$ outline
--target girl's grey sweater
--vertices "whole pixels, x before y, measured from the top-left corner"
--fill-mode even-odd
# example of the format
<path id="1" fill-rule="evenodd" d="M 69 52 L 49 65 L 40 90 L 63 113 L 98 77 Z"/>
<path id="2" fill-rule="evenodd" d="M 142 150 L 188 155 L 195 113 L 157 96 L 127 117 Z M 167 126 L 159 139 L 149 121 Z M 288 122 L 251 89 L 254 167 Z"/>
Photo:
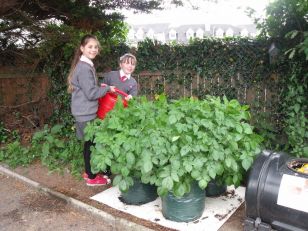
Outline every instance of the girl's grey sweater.
<path id="1" fill-rule="evenodd" d="M 109 86 L 103 88 L 98 86 L 97 80 L 94 67 L 87 63 L 82 61 L 79 61 L 76 66 L 73 75 L 71 83 L 72 83 L 74 90 L 71 96 L 71 111 L 76 121 L 80 122 L 84 122 L 89 121 L 97 117 L 96 116 L 98 106 L 98 99 L 106 94 L 110 90 Z"/>
<path id="2" fill-rule="evenodd" d="M 124 82 L 123 83 L 120 79 L 120 71 L 111 71 L 109 72 L 104 74 L 103 77 L 104 77 L 103 82 L 109 86 L 114 86 L 118 89 L 128 94 L 133 96 L 137 96 L 138 90 L 138 86 L 136 81 L 132 76 Z"/>

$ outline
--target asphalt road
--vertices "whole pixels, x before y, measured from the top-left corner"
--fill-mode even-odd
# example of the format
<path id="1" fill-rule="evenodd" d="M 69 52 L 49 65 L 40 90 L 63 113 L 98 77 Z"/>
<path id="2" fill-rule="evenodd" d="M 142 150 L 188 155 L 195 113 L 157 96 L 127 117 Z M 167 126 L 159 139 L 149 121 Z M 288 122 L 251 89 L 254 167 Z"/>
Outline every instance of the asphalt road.
<path id="1" fill-rule="evenodd" d="M 112 230 L 112 227 L 107 225 L 102 222 L 101 218 L 81 209 L 74 208 L 65 201 L 51 196 L 19 181 L 12 177 L 0 174 L 0 231 L 7 231 L 68 231 L 72 230 L 77 231 L 81 230 L 102 231 L 108 231 Z"/>

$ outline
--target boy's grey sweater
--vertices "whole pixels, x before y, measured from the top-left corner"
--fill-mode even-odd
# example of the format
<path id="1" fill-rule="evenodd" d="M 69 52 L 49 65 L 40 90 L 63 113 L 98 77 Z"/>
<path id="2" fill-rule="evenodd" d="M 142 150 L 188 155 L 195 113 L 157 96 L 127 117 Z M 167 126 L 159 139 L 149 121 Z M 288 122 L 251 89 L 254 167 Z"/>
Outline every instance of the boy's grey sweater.
<path id="1" fill-rule="evenodd" d="M 107 84 L 109 86 L 114 86 L 118 89 L 130 95 L 135 96 L 137 95 L 138 91 L 137 83 L 135 79 L 132 76 L 124 82 L 121 81 L 120 76 L 120 71 L 111 71 L 109 72 L 104 74 L 103 77 L 103 83 Z"/>
<path id="2" fill-rule="evenodd" d="M 110 90 L 109 86 L 103 88 L 98 86 L 97 80 L 94 67 L 87 63 L 82 61 L 79 61 L 76 66 L 73 75 L 71 83 L 72 83 L 74 90 L 71 96 L 71 111 L 76 121 L 80 122 L 84 122 L 92 120 L 96 117 L 98 106 L 98 99 L 106 94 Z"/>

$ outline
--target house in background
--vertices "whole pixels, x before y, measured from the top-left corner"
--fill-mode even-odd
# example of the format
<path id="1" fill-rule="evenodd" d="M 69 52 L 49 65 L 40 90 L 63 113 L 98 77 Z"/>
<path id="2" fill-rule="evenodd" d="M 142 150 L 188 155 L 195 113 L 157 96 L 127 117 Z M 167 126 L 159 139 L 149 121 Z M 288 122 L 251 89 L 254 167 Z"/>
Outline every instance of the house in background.
<path id="1" fill-rule="evenodd" d="M 226 24 L 213 24 L 209 25 L 205 24 L 174 25 L 170 23 L 163 23 L 159 24 L 153 24 L 135 25 L 131 25 L 128 35 L 128 43 L 136 47 L 139 42 L 147 38 L 159 41 L 162 43 L 167 43 L 174 42 L 186 44 L 192 39 L 196 38 L 201 39 L 205 37 L 215 37 L 219 38 L 236 36 L 243 37 L 254 37 L 257 35 L 257 31 L 256 26 L 252 24 L 246 25 L 237 25 L 237 26 Z"/>

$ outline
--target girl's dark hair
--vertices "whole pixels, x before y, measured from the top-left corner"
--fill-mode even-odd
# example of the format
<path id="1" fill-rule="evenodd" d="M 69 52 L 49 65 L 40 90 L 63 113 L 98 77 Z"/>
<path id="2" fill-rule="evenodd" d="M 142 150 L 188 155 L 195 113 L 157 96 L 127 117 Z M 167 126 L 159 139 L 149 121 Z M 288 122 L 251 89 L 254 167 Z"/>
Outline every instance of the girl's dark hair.
<path id="1" fill-rule="evenodd" d="M 69 73 L 67 79 L 68 88 L 67 91 L 71 94 L 74 89 L 71 83 L 72 77 L 76 66 L 82 54 L 81 49 L 79 48 L 86 46 L 90 39 L 93 39 L 97 41 L 100 50 L 100 45 L 98 40 L 96 36 L 89 34 L 83 36 L 79 45 L 76 49 L 75 52 L 71 65 Z"/>

